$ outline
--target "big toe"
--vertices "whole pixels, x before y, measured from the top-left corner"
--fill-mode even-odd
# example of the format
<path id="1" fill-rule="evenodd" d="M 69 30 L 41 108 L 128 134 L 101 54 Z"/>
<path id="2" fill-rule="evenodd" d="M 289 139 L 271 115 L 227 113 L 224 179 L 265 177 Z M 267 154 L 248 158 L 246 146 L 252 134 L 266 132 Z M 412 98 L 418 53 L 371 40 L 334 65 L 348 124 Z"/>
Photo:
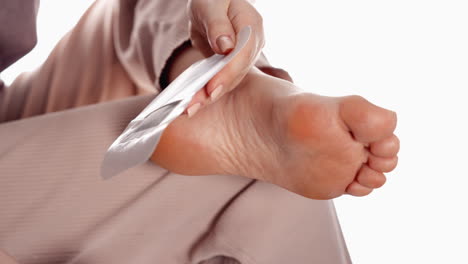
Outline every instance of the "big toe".
<path id="1" fill-rule="evenodd" d="M 392 111 L 379 107 L 371 103 L 362 97 L 358 96 L 349 96 L 343 98 L 340 105 L 340 115 L 354 137 L 357 141 L 368 144 L 391 136 L 396 127 L 397 119 L 396 113 Z"/>

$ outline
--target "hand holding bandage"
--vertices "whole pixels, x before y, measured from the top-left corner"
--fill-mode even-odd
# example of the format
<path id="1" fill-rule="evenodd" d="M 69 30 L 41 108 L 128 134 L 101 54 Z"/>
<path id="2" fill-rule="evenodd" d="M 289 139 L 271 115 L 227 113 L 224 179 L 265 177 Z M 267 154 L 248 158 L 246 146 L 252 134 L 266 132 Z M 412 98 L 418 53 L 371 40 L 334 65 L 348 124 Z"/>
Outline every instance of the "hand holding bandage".
<path id="1" fill-rule="evenodd" d="M 228 54 L 239 40 L 236 36 L 244 27 L 250 26 L 252 30 L 251 36 L 245 47 L 233 61 L 231 62 L 208 83 L 205 88 L 197 93 L 189 104 L 189 114 L 192 115 L 203 106 L 218 100 L 221 96 L 235 88 L 241 81 L 256 61 L 264 45 L 264 36 L 262 18 L 255 8 L 251 5 L 251 1 L 243 0 L 190 0 L 188 6 L 188 12 L 190 20 L 191 43 L 207 57 L 216 54 Z"/>
<path id="2" fill-rule="evenodd" d="M 237 44 L 234 50 L 227 56 L 217 54 L 197 62 L 190 67 L 178 77 L 162 92 L 134 119 L 130 123 L 124 131 L 109 148 L 104 159 L 101 170 L 101 175 L 105 178 L 109 178 L 125 170 L 145 162 L 150 158 L 158 143 L 165 128 L 182 113 L 197 92 L 205 86 L 208 81 L 241 52 L 248 42 L 251 35 L 251 27 L 246 27 L 240 31 L 237 37 Z"/>

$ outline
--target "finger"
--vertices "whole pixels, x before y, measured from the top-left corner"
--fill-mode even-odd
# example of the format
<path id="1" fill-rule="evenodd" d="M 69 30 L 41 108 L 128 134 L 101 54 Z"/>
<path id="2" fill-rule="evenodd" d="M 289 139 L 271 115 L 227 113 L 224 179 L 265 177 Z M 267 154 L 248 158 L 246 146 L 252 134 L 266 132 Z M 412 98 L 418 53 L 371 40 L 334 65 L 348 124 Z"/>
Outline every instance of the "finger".
<path id="1" fill-rule="evenodd" d="M 250 26 L 252 30 L 252 36 L 257 41 L 250 43 L 256 45 L 255 50 L 259 53 L 265 44 L 265 40 L 263 26 L 263 19 L 260 13 L 249 2 L 242 0 L 231 0 L 232 3 L 229 9 L 228 16 L 234 29 L 237 33 L 246 26 Z M 258 57 L 256 53 L 254 57 Z"/>
<path id="2" fill-rule="evenodd" d="M 204 89 L 201 89 L 195 94 L 190 102 L 187 107 L 188 108 L 193 105 L 197 103 L 201 103 L 203 105 L 206 103 L 209 98 Z"/>
<path id="3" fill-rule="evenodd" d="M 207 91 L 210 96 L 212 103 L 221 97 L 222 95 L 236 87 L 254 64 L 260 54 L 260 52 L 264 45 L 263 21 L 261 16 L 249 2 L 242 0 L 232 0 L 228 15 L 235 30 L 238 32 L 246 26 L 250 26 L 252 30 L 250 38 L 244 47 L 229 64 L 210 81 L 207 86 Z"/>
<path id="4" fill-rule="evenodd" d="M 371 188 L 366 187 L 355 181 L 354 181 L 347 187 L 346 192 L 347 193 L 351 195 L 361 197 L 361 196 L 365 196 L 369 194 L 374 190 Z"/>
<path id="5" fill-rule="evenodd" d="M 369 188 L 378 188 L 384 185 L 386 181 L 386 179 L 385 175 L 380 172 L 374 170 L 368 166 L 364 164 L 361 168 L 357 176 L 356 177 L 356 181 L 363 186 Z"/>
<path id="6" fill-rule="evenodd" d="M 197 11 L 197 15 L 193 18 L 200 20 L 195 24 L 204 27 L 202 28 L 198 28 L 199 31 L 206 34 L 206 37 L 210 46 L 215 53 L 222 54 L 226 54 L 234 48 L 235 44 L 235 31 L 228 16 L 228 12 L 230 1 L 224 0 L 207 0 L 203 1 L 197 1 L 200 3 L 192 7 Z"/>
<path id="7" fill-rule="evenodd" d="M 369 156 L 368 163 L 369 167 L 374 170 L 380 172 L 390 172 L 396 168 L 398 161 L 398 157 L 394 156 L 390 158 L 383 158 L 375 156 L 371 154 Z"/>
<path id="8" fill-rule="evenodd" d="M 210 96 L 210 102 L 214 102 L 219 99 L 223 95 L 228 92 L 235 88 L 242 80 L 247 73 L 253 65 L 258 55 L 256 42 L 257 42 L 255 35 L 254 34 L 249 40 L 244 48 L 235 56 L 233 60 L 229 63 L 217 74 L 213 77 L 207 85 L 207 92 Z"/>
<path id="9" fill-rule="evenodd" d="M 249 70 L 250 66 L 242 67 L 240 66 L 246 63 L 244 62 L 236 63 L 233 61 L 223 68 L 207 85 L 207 92 L 210 96 L 210 103 L 216 102 L 220 98 L 225 94 L 235 88 L 242 80 Z"/>
<path id="10" fill-rule="evenodd" d="M 196 93 L 193 97 L 190 103 L 189 103 L 185 112 L 186 113 L 191 117 L 197 113 L 206 103 L 207 102 L 209 97 L 208 96 L 206 93 L 205 89 L 202 89 Z"/>

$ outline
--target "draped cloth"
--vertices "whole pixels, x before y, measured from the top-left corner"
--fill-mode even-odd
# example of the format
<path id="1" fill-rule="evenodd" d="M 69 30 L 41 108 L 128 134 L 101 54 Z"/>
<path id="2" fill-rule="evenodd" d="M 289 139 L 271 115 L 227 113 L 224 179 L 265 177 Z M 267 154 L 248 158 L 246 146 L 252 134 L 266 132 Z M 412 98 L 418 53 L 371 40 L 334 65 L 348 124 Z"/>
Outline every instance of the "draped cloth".
<path id="1" fill-rule="evenodd" d="M 100 163 L 108 147 L 129 123 L 160 91 L 159 81 L 165 65 L 174 50 L 188 39 L 186 0 L 99 0 L 92 5 L 74 28 L 57 45 L 43 65 L 33 72 L 23 73 L 10 86 L 0 86 L 0 263 L 42 264 L 47 263 L 200 263 L 207 264 L 230 263 L 254 264 L 297 263 L 351 263 L 332 202 L 307 199 L 270 184 L 241 177 L 216 175 L 193 177 L 174 174 L 150 162 L 129 170 L 107 181 L 103 181 L 99 175 Z M 5 2 L 35 3 L 34 1 L 0 0 L 1 5 Z M 0 33 L 0 48 L 4 40 L 13 36 Z M 1 33 L 15 28 L 0 25 Z M 17 15 L 17 24 L 26 21 Z M 256 64 L 268 65 L 264 58 Z"/>

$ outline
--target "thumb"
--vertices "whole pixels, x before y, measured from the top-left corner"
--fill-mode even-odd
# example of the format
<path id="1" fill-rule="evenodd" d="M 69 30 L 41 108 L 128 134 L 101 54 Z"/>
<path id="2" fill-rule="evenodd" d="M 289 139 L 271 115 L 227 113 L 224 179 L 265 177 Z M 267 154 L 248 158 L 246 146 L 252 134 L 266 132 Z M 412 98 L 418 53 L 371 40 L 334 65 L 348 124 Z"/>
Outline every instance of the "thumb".
<path id="1" fill-rule="evenodd" d="M 209 44 L 214 52 L 220 54 L 226 54 L 234 48 L 235 44 L 235 31 L 230 20 L 228 16 L 229 1 L 224 1 L 214 0 L 216 1 L 211 1 L 211 3 L 203 9 L 201 16 L 198 16 L 204 20 L 202 24 L 205 30 Z"/>

